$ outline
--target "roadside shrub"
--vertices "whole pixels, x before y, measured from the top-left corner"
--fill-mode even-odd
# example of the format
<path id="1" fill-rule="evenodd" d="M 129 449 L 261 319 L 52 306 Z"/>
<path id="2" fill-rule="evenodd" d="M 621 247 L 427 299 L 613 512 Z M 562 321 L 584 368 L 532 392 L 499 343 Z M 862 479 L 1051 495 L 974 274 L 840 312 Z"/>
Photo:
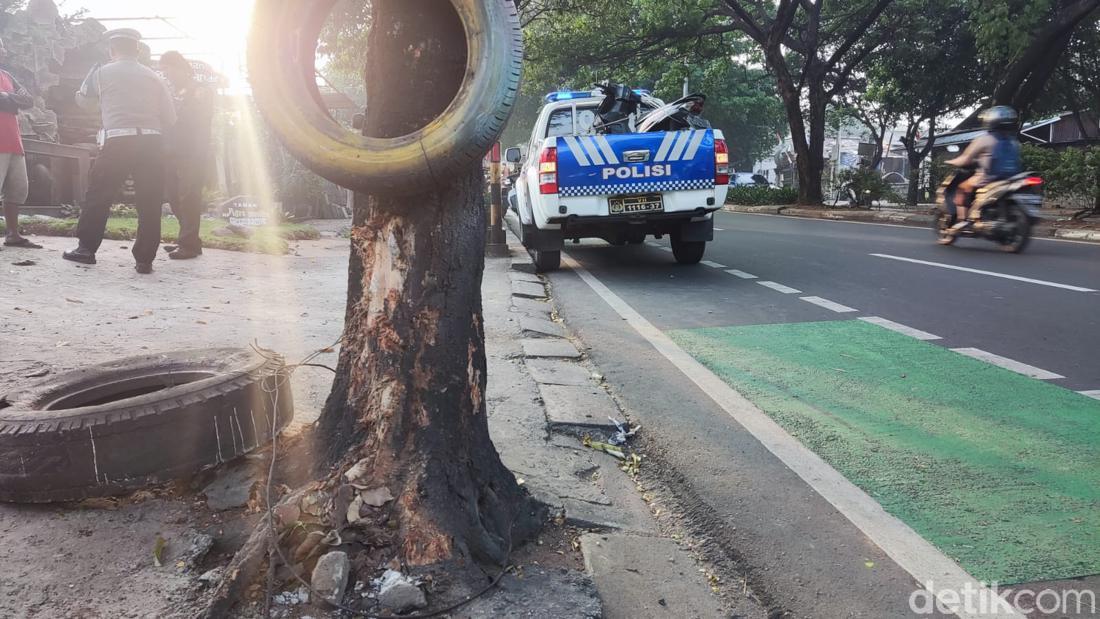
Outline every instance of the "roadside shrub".
<path id="1" fill-rule="evenodd" d="M 1024 169 L 1038 173 L 1044 180 L 1044 187 L 1050 206 L 1078 209 L 1097 208 L 1100 204 L 1100 147 L 1076 148 L 1057 150 L 1030 145 L 1024 145 L 1022 150 Z"/>
<path id="2" fill-rule="evenodd" d="M 727 204 L 750 206 L 783 205 L 794 204 L 798 197 L 797 191 L 790 188 L 779 188 L 764 186 L 739 186 L 730 188 L 727 198 Z"/>
<path id="3" fill-rule="evenodd" d="M 839 177 L 839 183 L 841 187 L 850 186 L 858 197 L 859 206 L 868 206 L 877 201 L 901 202 L 902 198 L 898 195 L 890 184 L 884 180 L 879 172 L 864 168 L 844 170 Z M 846 198 L 846 192 L 841 195 L 842 200 Z"/>

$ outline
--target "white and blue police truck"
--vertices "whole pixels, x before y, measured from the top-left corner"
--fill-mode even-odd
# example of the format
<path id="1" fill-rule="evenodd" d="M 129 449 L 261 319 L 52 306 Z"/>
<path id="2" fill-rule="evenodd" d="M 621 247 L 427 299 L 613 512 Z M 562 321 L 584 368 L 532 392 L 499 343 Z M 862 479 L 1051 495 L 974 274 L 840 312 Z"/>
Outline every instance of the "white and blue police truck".
<path id="1" fill-rule="evenodd" d="M 730 180 L 728 148 L 721 131 L 709 129 L 612 134 L 599 134 L 594 128 L 603 95 L 598 92 L 561 92 L 548 95 L 526 146 L 507 149 L 505 160 L 521 168 L 508 198 L 509 208 L 505 218 L 511 231 L 519 237 L 541 273 L 558 269 L 565 241 L 598 238 L 614 245 L 641 244 L 651 235 L 659 239 L 668 235 L 676 262 L 696 265 L 703 257 L 707 242 L 713 240 L 713 213 L 725 203 Z M 648 111 L 664 103 L 647 96 Z"/>

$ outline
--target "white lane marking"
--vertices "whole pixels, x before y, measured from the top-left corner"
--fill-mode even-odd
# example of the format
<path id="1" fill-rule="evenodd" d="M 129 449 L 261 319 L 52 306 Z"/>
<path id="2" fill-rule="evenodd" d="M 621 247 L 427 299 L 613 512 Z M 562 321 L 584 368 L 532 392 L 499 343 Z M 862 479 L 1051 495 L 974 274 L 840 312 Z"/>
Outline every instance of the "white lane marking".
<path id="1" fill-rule="evenodd" d="M 914 230 L 928 227 L 924 224 L 918 225 L 888 224 L 890 223 L 850 221 L 830 219 L 821 219 L 766 213 L 748 213 L 732 211 L 723 211 L 724 215 L 739 216 L 749 216 L 775 218 L 837 224 L 890 227 Z M 1056 238 L 1033 238 L 1032 241 L 1040 241 L 1097 246 L 1096 241 L 1085 241 Z"/>
<path id="2" fill-rule="evenodd" d="M 802 291 L 771 281 L 759 281 L 758 284 L 765 287 L 784 294 L 801 294 Z"/>
<path id="3" fill-rule="evenodd" d="M 820 297 L 812 296 L 800 298 L 804 301 L 819 306 L 837 313 L 850 313 L 857 312 L 858 310 Z"/>
<path id="4" fill-rule="evenodd" d="M 719 263 L 704 260 L 699 263 L 712 268 L 719 269 L 724 269 L 728 267 Z"/>
<path id="5" fill-rule="evenodd" d="M 1011 371 L 1040 380 L 1053 380 L 1065 378 L 1064 376 L 997 355 L 975 348 L 956 348 L 951 351 L 989 363 Z"/>
<path id="6" fill-rule="evenodd" d="M 1095 399 L 1100 400 L 1100 390 L 1093 390 L 1091 391 L 1084 391 L 1078 392 L 1082 395 Z"/>
<path id="7" fill-rule="evenodd" d="M 941 340 L 941 337 L 879 317 L 861 317 L 859 320 L 882 327 L 889 330 L 923 341 Z"/>
<path id="8" fill-rule="evenodd" d="M 749 280 L 753 279 L 757 279 L 757 276 L 751 274 L 746 272 L 734 269 L 725 271 L 729 274 L 733 275 L 739 278 Z"/>
<path id="9" fill-rule="evenodd" d="M 884 510 L 876 501 L 789 434 L 773 420 L 707 368 L 696 360 L 567 254 L 562 253 L 563 262 L 662 355 L 810 487 L 831 504 L 919 583 L 935 582 L 937 592 L 968 590 L 979 592 L 995 602 L 999 597 L 906 524 Z M 956 615 L 962 619 L 997 617 L 1008 619 L 1026 619 L 1024 615 L 1014 610 L 986 614 L 972 613 L 962 609 Z M 957 608 L 959 604 L 951 603 L 950 608 Z"/>
<path id="10" fill-rule="evenodd" d="M 872 253 L 871 256 L 898 261 L 953 270 L 975 274 L 1040 285 L 1073 291 L 1089 293 L 1098 291 L 1093 289 L 1030 278 L 946 264 L 883 254 Z"/>

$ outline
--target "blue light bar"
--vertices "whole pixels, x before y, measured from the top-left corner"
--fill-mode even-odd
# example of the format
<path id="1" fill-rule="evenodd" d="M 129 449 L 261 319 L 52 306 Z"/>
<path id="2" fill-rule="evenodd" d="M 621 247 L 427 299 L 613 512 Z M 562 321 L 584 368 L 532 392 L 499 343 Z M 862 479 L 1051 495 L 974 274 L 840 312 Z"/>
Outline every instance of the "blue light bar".
<path id="1" fill-rule="evenodd" d="M 586 91 L 557 91 L 559 92 L 549 93 L 545 98 L 546 102 L 550 103 L 567 100 L 578 99 L 591 98 L 595 96 L 592 92 Z"/>

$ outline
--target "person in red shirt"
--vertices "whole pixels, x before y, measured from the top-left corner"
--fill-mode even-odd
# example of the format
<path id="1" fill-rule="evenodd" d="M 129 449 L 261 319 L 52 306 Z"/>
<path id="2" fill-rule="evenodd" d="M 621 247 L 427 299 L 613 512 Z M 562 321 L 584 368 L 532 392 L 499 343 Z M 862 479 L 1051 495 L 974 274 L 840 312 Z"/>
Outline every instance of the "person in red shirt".
<path id="1" fill-rule="evenodd" d="M 33 99 L 8 71 L 0 70 L 0 200 L 2 198 L 6 229 L 5 246 L 40 249 L 40 246 L 21 236 L 19 230 L 19 209 L 26 201 L 29 190 L 29 183 L 25 157 L 18 118 L 18 111 L 33 107 Z M 0 39 L 0 62 L 6 58 L 6 50 Z"/>

